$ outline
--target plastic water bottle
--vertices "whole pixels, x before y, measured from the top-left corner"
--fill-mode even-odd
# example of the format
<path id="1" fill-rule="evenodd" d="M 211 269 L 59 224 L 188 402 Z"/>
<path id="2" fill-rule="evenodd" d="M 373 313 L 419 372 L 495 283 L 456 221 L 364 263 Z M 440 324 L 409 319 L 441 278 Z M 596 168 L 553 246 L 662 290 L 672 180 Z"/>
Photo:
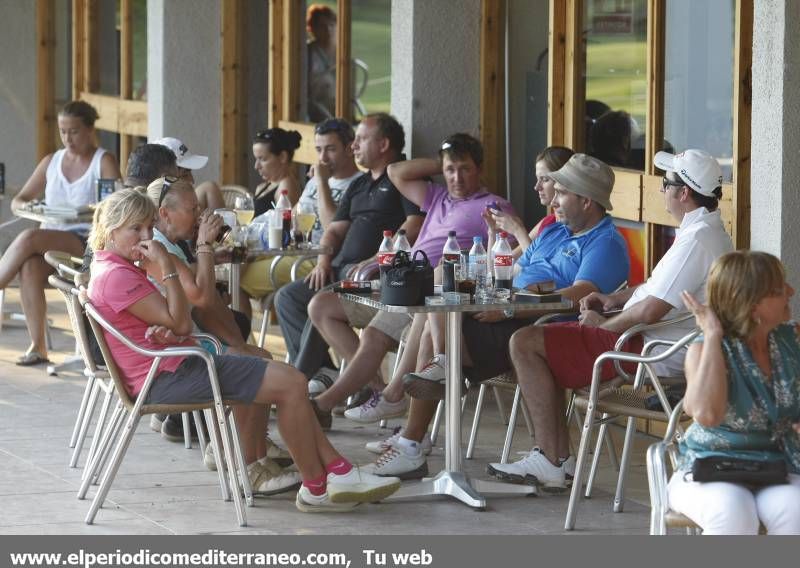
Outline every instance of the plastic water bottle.
<path id="1" fill-rule="evenodd" d="M 488 294 L 487 279 L 488 275 L 487 258 L 487 254 L 482 242 L 482 236 L 473 236 L 473 245 L 469 252 L 469 277 L 475 281 L 475 298 L 482 299 L 486 298 Z"/>
<path id="2" fill-rule="evenodd" d="M 394 241 L 393 247 L 393 251 L 396 253 L 400 251 L 405 251 L 410 257 L 411 253 L 411 246 L 407 238 L 405 229 L 399 229 Z"/>
<path id="3" fill-rule="evenodd" d="M 292 203 L 289 199 L 289 189 L 283 189 L 276 205 L 275 206 L 275 211 L 277 211 L 280 216 L 281 222 L 281 248 L 287 248 L 292 242 Z"/>
<path id="4" fill-rule="evenodd" d="M 383 240 L 379 248 L 377 256 L 380 273 L 382 275 L 392 264 L 394 259 L 395 253 L 393 249 L 392 235 L 392 231 L 388 230 L 383 230 Z"/>
<path id="5" fill-rule="evenodd" d="M 456 238 L 456 231 L 449 231 L 448 236 L 443 248 L 442 263 L 443 274 L 442 277 L 442 292 L 456 292 L 456 283 L 455 266 L 460 260 L 460 248 Z"/>
<path id="6" fill-rule="evenodd" d="M 510 290 L 512 285 L 513 261 L 512 250 L 507 240 L 508 234 L 503 231 L 498 234 L 495 244 L 492 249 L 494 273 L 494 284 L 495 288 L 504 288 Z"/>

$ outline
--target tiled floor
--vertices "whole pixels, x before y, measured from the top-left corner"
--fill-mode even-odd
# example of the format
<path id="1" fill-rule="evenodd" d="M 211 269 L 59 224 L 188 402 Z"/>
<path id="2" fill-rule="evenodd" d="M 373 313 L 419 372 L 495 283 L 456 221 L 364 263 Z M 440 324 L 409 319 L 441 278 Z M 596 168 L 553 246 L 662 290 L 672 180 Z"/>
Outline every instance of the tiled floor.
<path id="1" fill-rule="evenodd" d="M 84 378 L 74 372 L 48 377 L 43 368 L 20 368 L 12 362 L 28 346 L 25 328 L 4 326 L 0 333 L 0 534 L 187 534 L 214 533 L 313 534 L 561 534 L 568 497 L 489 498 L 487 510 L 480 513 L 451 500 L 435 499 L 361 506 L 348 515 L 311 515 L 297 512 L 291 494 L 256 500 L 256 506 L 247 510 L 249 526 L 238 528 L 232 504 L 221 501 L 216 474 L 205 470 L 198 449 L 186 450 L 182 445 L 166 442 L 142 422 L 108 498 L 92 527 L 82 522 L 90 502 L 76 500 L 81 470 L 68 468 L 68 441 L 84 385 Z M 594 497 L 581 503 L 576 534 L 647 534 L 649 511 L 643 456 L 646 441 L 640 441 L 634 456 L 624 514 L 611 512 L 611 494 L 616 476 L 604 455 Z M 364 463 L 375 457 L 364 449 L 364 443 L 390 435 L 375 425 L 358 425 L 338 417 L 330 434 L 333 444 L 354 461 Z M 468 474 L 483 476 L 487 462 L 497 460 L 504 430 L 495 403 L 488 398 L 475 458 L 465 462 Z M 55 318 L 54 351 L 50 356 L 58 363 L 73 350 L 62 300 L 52 291 L 48 297 L 51 317 Z M 513 451 L 529 449 L 532 443 L 523 424 L 517 429 Z M 432 472 L 443 466 L 443 448 L 437 447 L 429 461 Z M 16 289 L 7 291 L 6 310 L 18 309 Z M 464 430 L 470 426 L 475 393 L 468 402 Z M 278 338 L 270 346 L 276 351 L 281 347 Z"/>

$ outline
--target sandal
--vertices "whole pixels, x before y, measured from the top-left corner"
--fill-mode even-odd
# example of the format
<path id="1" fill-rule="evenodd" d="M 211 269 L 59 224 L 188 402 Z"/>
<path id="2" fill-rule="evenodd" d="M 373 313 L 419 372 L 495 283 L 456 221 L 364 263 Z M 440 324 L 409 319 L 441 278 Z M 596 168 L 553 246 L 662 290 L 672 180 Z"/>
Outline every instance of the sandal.
<path id="1" fill-rule="evenodd" d="M 29 351 L 24 354 L 17 359 L 16 365 L 21 366 L 32 366 L 42 364 L 50 363 L 50 360 L 46 357 L 42 356 L 39 352 L 35 351 Z"/>

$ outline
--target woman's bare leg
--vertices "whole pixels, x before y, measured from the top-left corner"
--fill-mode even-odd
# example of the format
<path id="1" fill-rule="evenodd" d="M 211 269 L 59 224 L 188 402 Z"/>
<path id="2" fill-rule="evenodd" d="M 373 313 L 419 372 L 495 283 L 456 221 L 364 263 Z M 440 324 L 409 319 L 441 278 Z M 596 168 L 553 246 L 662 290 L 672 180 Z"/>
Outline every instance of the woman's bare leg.
<path id="1" fill-rule="evenodd" d="M 75 256 L 82 256 L 83 252 L 82 244 L 79 238 L 72 233 L 65 231 L 34 229 L 26 229 L 15 238 L 0 259 L 0 288 L 5 288 L 20 271 L 26 260 L 33 256 L 43 256 L 45 252 L 52 250 L 67 252 Z"/>
<path id="2" fill-rule="evenodd" d="M 31 256 L 23 263 L 20 273 L 20 296 L 26 324 L 31 340 L 29 351 L 35 351 L 46 358 L 48 354 L 46 339 L 46 308 L 45 287 L 47 283 L 48 276 L 54 272 L 53 268 L 45 262 L 41 256 Z"/>

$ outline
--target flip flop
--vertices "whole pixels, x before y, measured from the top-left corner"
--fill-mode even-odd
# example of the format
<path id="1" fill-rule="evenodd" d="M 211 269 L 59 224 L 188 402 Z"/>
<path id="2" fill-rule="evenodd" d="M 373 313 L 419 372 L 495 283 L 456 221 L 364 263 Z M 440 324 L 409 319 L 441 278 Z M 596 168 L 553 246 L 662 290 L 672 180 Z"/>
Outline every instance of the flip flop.
<path id="1" fill-rule="evenodd" d="M 21 366 L 32 366 L 42 364 L 50 363 L 50 360 L 46 357 L 42 356 L 39 352 L 35 351 L 30 351 L 20 356 L 16 362 L 16 365 Z"/>

